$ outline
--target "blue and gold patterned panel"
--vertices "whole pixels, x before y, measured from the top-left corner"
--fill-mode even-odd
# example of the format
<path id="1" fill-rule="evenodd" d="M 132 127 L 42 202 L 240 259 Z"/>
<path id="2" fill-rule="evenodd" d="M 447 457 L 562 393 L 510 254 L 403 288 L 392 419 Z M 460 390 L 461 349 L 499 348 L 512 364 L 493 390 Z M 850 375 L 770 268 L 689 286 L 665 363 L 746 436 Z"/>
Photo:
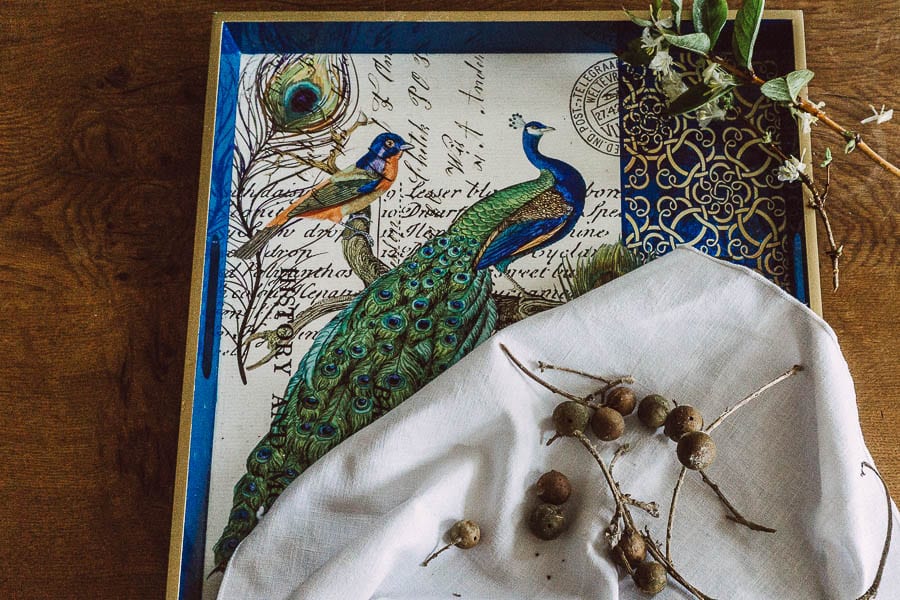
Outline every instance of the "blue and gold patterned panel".
<path id="1" fill-rule="evenodd" d="M 803 302 L 807 301 L 804 257 L 802 192 L 800 184 L 780 182 L 775 175 L 780 161 L 760 145 L 757 131 L 771 132 L 788 151 L 798 156 L 798 129 L 789 113 L 761 96 L 757 89 L 739 88 L 725 118 L 702 127 L 695 116 L 668 115 L 665 99 L 650 71 L 622 64 L 620 70 L 623 241 L 648 261 L 681 245 L 689 245 L 712 255 L 755 269 Z M 756 68 L 762 76 L 783 74 L 793 69 L 793 49 L 783 43 L 791 37 L 778 22 L 768 22 L 768 37 L 780 40 L 773 44 L 760 39 Z M 699 67 L 689 56 L 681 55 L 678 67 L 683 72 L 698 72 Z"/>

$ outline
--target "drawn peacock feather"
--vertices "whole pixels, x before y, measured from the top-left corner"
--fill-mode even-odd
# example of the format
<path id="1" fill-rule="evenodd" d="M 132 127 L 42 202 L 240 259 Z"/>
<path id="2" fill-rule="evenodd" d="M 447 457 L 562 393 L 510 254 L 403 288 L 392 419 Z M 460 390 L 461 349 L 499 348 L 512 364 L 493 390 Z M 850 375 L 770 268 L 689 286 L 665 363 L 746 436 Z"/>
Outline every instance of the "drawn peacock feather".
<path id="1" fill-rule="evenodd" d="M 553 129 L 535 121 L 525 124 L 517 114 L 511 124 L 524 127 L 522 140 L 525 156 L 539 171 L 538 178 L 496 191 L 465 210 L 443 235 L 436 236 L 416 248 L 402 263 L 376 280 L 320 331 L 287 386 L 284 404 L 274 418 L 269 431 L 248 456 L 246 474 L 236 483 L 231 516 L 215 548 L 216 570 L 223 570 L 235 549 L 291 481 L 341 441 L 390 410 L 458 360 L 492 333 L 498 315 L 492 296 L 491 265 L 502 272 L 514 260 L 565 237 L 584 211 L 585 183 L 578 171 L 564 162 L 544 156 L 537 148 L 542 135 Z"/>

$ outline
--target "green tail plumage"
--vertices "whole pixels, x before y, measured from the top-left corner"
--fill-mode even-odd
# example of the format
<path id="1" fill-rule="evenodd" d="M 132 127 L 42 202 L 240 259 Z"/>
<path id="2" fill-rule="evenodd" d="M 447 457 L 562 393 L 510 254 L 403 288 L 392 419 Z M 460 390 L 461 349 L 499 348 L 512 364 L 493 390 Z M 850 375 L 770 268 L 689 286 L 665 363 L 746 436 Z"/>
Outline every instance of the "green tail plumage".
<path id="1" fill-rule="evenodd" d="M 491 295 L 491 276 L 487 270 L 474 271 L 471 264 L 481 244 L 474 237 L 440 236 L 417 248 L 405 262 L 376 280 L 320 332 L 289 383 L 285 403 L 275 417 L 269 430 L 247 459 L 247 472 L 235 486 L 233 509 L 223 535 L 215 547 L 217 565 L 222 568 L 239 542 L 255 527 L 261 509 L 265 512 L 291 481 L 342 440 L 390 410 L 467 353 L 491 333 L 498 317 Z"/>

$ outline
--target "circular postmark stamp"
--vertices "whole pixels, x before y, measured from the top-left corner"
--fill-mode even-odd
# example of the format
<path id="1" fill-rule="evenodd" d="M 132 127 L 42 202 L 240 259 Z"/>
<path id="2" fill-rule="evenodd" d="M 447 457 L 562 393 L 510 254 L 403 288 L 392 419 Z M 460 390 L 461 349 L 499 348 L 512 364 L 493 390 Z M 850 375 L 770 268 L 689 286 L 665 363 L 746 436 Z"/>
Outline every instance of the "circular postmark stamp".
<path id="1" fill-rule="evenodd" d="M 617 57 L 612 57 L 597 62 L 581 74 L 573 87 L 570 97 L 570 112 L 573 124 L 580 137 L 589 145 L 598 151 L 613 156 L 619 155 L 618 74 Z"/>

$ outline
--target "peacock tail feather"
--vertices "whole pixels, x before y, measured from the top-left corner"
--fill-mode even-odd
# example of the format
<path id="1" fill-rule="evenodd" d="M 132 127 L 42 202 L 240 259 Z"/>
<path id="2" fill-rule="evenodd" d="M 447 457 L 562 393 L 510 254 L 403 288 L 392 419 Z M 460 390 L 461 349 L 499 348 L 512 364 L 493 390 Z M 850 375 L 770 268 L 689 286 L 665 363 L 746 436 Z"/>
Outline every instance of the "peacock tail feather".
<path id="1" fill-rule="evenodd" d="M 420 245 L 402 264 L 380 277 L 320 331 L 286 388 L 286 401 L 275 416 L 269 431 L 247 458 L 247 472 L 234 487 L 233 508 L 229 521 L 214 550 L 217 566 L 222 569 L 239 542 L 248 534 L 286 486 L 310 465 L 343 440 L 399 404 L 490 335 L 498 316 L 491 294 L 491 276 L 488 270 L 475 271 L 472 264 L 480 245 L 476 238 L 445 234 Z"/>

